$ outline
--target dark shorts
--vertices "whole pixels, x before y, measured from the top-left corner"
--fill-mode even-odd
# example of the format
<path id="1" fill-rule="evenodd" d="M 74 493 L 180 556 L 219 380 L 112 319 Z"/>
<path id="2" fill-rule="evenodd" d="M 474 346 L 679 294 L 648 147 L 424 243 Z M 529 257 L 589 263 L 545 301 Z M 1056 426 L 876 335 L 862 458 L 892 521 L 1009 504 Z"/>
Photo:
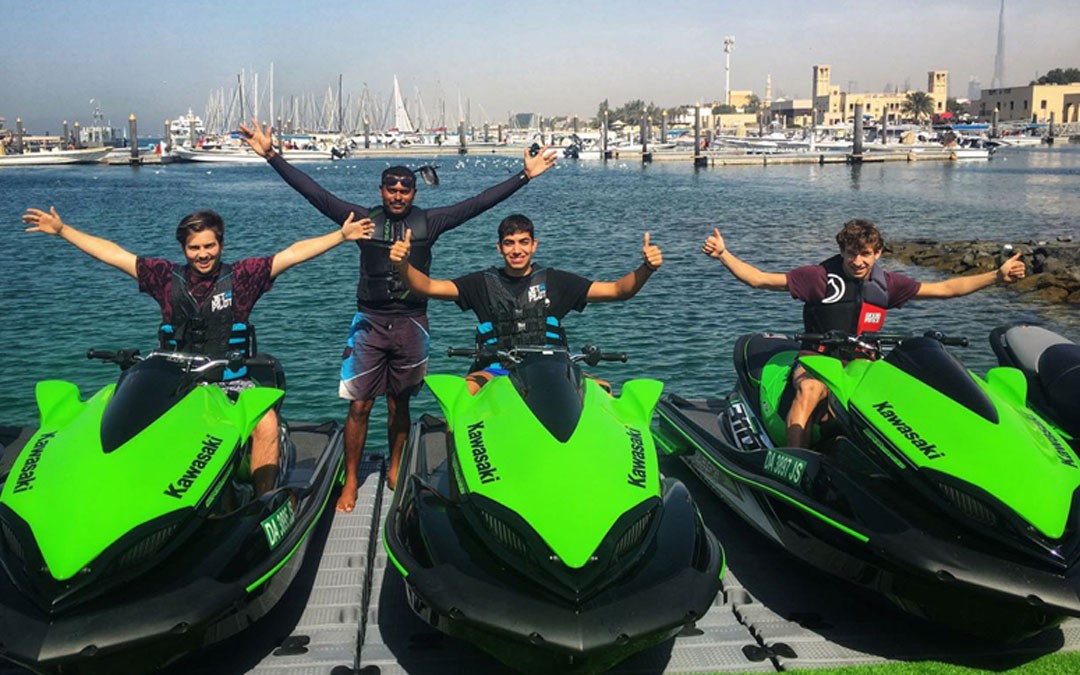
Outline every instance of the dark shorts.
<path id="1" fill-rule="evenodd" d="M 429 343 L 428 323 L 425 315 L 406 317 L 357 312 L 350 327 L 343 357 L 339 397 L 349 400 L 370 400 L 386 395 L 395 397 L 415 395 L 419 390 L 427 370 Z"/>

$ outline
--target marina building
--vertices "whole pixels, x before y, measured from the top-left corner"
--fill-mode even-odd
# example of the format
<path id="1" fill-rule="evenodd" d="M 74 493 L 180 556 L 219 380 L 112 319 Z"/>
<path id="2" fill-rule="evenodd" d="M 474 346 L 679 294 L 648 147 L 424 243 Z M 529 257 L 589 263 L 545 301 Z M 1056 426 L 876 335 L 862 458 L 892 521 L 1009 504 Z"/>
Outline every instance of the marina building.
<path id="1" fill-rule="evenodd" d="M 812 99 L 779 99 L 769 104 L 769 119 L 780 124 L 783 128 L 794 127 L 812 127 L 814 106 Z"/>
<path id="2" fill-rule="evenodd" d="M 991 119 L 996 108 L 1001 122 L 1018 121 L 1037 123 L 1048 123 L 1052 120 L 1057 123 L 1073 123 L 1080 122 L 1080 82 L 1069 84 L 1033 84 L 1024 86 L 997 88 L 982 90 L 980 98 L 973 107 L 980 118 Z"/>
<path id="3" fill-rule="evenodd" d="M 894 124 L 902 122 L 904 116 L 903 107 L 910 91 L 882 92 L 845 92 L 831 82 L 831 67 L 827 65 L 814 65 L 812 93 L 813 112 L 818 124 L 831 125 L 840 125 L 853 119 L 856 101 L 863 101 L 863 114 L 875 120 L 885 119 L 887 123 Z M 934 115 L 945 113 L 948 96 L 948 70 L 929 71 L 926 92 L 934 99 Z"/>

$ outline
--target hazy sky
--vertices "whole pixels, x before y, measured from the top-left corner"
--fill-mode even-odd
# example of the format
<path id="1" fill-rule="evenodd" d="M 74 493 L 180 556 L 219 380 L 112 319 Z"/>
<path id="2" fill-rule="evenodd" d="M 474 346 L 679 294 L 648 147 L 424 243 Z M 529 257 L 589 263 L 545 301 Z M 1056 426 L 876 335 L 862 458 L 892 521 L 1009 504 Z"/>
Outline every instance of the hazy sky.
<path id="1" fill-rule="evenodd" d="M 141 136 L 190 109 L 203 116 L 211 92 L 223 89 L 228 98 L 241 70 L 258 73 L 264 118 L 271 62 L 274 66 L 276 98 L 314 94 L 318 104 L 342 75 L 345 95 L 357 102 L 364 87 L 384 100 L 390 96 L 395 73 L 411 106 L 418 90 L 429 115 L 444 101 L 449 119 L 458 118 L 458 99 L 470 103 L 473 122 L 504 122 L 511 111 L 592 117 L 605 97 L 615 106 L 639 98 L 663 106 L 722 99 L 724 87 L 723 37 L 731 35 L 736 42 L 731 59 L 731 89 L 751 89 L 763 97 L 766 78 L 771 73 L 774 97 L 808 98 L 813 64 L 831 64 L 834 83 L 847 90 L 880 91 L 888 86 L 926 88 L 927 70 L 944 69 L 950 72 L 950 95 L 964 97 L 972 75 L 988 88 L 993 75 L 998 29 L 999 0 L 910 0 L 886 2 L 859 0 L 740 2 L 726 0 L 479 2 L 383 1 L 263 2 L 114 0 L 0 0 L 0 114 L 12 129 L 18 116 L 29 131 L 58 133 L 62 120 L 90 123 L 93 98 L 115 126 L 123 126 L 130 112 L 139 116 Z M 1080 3 L 1075 0 L 1006 0 L 1005 85 L 1023 84 L 1055 67 L 1080 67 Z"/>

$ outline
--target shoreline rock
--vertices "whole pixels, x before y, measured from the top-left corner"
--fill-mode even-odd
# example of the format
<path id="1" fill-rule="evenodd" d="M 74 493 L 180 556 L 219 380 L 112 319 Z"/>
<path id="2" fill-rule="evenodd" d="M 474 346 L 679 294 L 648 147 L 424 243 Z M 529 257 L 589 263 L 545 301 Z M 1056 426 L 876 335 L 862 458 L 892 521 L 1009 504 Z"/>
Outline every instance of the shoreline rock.
<path id="1" fill-rule="evenodd" d="M 1065 235 L 1053 241 L 1006 242 L 973 240 L 961 241 L 939 241 L 928 239 L 898 240 L 886 242 L 885 254 L 905 263 L 941 270 L 953 275 L 964 275 L 993 270 L 1001 264 L 1004 247 L 1009 246 L 1023 254 L 1022 260 L 1027 264 L 1027 276 L 1009 287 L 1021 293 L 1030 294 L 1036 299 L 1048 303 L 1080 305 L 1080 243 Z"/>

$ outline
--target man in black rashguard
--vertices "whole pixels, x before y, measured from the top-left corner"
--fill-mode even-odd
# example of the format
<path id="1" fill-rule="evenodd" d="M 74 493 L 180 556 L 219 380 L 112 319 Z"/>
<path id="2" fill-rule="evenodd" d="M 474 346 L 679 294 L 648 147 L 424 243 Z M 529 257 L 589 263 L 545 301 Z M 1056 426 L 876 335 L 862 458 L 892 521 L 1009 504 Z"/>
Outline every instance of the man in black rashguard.
<path id="1" fill-rule="evenodd" d="M 411 263 L 426 273 L 430 270 L 431 250 L 439 236 L 498 204 L 555 163 L 555 152 L 546 149 L 533 156 L 526 150 L 523 170 L 505 181 L 455 205 L 426 210 L 411 206 L 416 195 L 416 176 L 409 168 L 398 166 L 383 170 L 380 189 L 382 204 L 371 209 L 339 199 L 274 151 L 270 127 L 264 128 L 254 119 L 251 128 L 241 125 L 244 141 L 273 167 L 285 181 L 332 221 L 341 223 L 350 211 L 358 217 L 369 217 L 377 226 L 373 237 L 361 245 L 357 308 L 345 346 L 339 395 L 351 402 L 345 428 L 346 482 L 337 505 L 338 511 L 351 511 L 356 504 L 357 470 L 368 428 L 368 421 L 375 399 L 387 396 L 390 461 L 387 480 L 392 489 L 396 485 L 398 466 L 410 423 L 409 398 L 419 390 L 426 372 L 429 341 L 425 299 L 408 291 L 388 257 L 393 241 L 402 239 L 407 228 L 413 233 Z"/>
<path id="2" fill-rule="evenodd" d="M 479 322 L 477 344 L 498 344 L 502 349 L 520 346 L 554 344 L 566 346 L 561 320 L 570 310 L 583 311 L 588 302 L 624 301 L 634 296 L 662 264 L 662 251 L 650 242 L 650 233 L 644 233 L 641 265 L 614 282 L 591 281 L 575 274 L 552 268 L 544 268 L 531 262 L 538 245 L 533 224 L 525 215 L 513 214 L 503 219 L 498 229 L 498 248 L 505 265 L 467 274 L 452 280 L 435 280 L 413 265 L 410 253 L 411 232 L 391 247 L 390 258 L 408 287 L 421 296 L 455 301 L 462 310 L 473 310 Z M 470 392 L 475 394 L 490 378 L 506 373 L 500 369 L 489 367 L 467 375 Z"/>

